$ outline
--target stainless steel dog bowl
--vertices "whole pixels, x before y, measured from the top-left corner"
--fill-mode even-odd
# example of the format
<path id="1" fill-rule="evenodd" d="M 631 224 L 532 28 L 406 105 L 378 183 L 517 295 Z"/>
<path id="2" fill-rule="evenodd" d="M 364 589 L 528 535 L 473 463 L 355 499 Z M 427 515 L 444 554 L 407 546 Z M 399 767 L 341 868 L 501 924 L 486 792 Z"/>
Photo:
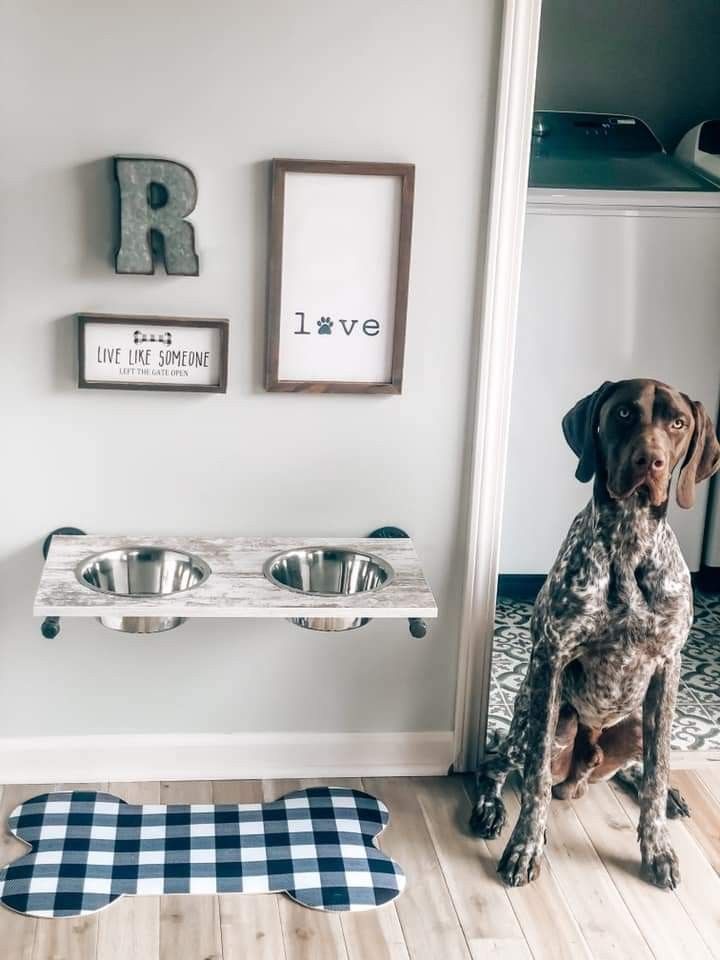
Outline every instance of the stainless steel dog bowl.
<path id="1" fill-rule="evenodd" d="M 269 581 L 279 587 L 309 596 L 320 596 L 325 597 L 373 592 L 388 584 L 395 574 L 390 565 L 375 555 L 338 548 L 307 547 L 290 550 L 271 557 L 264 565 L 264 574 Z M 363 617 L 336 617 L 329 615 L 324 617 L 292 617 L 289 621 L 303 628 L 325 631 L 341 631 L 353 629 L 367 624 L 371 618 Z"/>
<path id="2" fill-rule="evenodd" d="M 81 584 L 99 593 L 122 597 L 149 598 L 160 595 L 166 596 L 181 593 L 198 586 L 206 581 L 211 573 L 210 567 L 201 559 L 185 552 L 162 548 L 137 546 L 103 552 L 86 558 L 76 568 L 76 577 Z M 124 616 L 102 616 L 98 619 L 105 626 L 111 629 L 134 633 L 151 633 L 170 630 L 184 622 L 184 617 Z"/>

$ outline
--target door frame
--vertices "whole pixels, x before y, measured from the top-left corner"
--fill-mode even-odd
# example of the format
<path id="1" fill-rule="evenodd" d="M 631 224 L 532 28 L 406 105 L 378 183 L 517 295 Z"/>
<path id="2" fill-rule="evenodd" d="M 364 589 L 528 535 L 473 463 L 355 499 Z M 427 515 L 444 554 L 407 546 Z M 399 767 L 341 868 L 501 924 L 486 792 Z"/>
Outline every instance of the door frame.
<path id="1" fill-rule="evenodd" d="M 504 0 L 491 184 L 483 283 L 478 316 L 478 330 L 472 350 L 474 381 L 471 387 L 472 412 L 469 427 L 469 461 L 467 469 L 467 532 L 459 642 L 454 732 L 454 769 L 474 770 L 484 750 L 489 702 L 490 674 L 509 428 L 517 310 L 526 209 L 528 169 L 542 0 Z"/>

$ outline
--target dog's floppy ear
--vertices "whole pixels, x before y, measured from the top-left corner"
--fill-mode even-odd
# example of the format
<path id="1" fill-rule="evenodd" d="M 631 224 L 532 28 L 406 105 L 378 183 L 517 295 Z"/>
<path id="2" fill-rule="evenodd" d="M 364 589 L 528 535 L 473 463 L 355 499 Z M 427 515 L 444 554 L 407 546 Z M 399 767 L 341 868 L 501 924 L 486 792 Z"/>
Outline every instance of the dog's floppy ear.
<path id="1" fill-rule="evenodd" d="M 578 401 L 568 413 L 563 417 L 562 424 L 563 433 L 568 444 L 579 459 L 575 475 L 579 481 L 586 482 L 592 479 L 597 467 L 595 442 L 600 408 L 616 383 L 606 380 L 595 392 Z"/>
<path id="2" fill-rule="evenodd" d="M 691 509 L 695 502 L 695 485 L 715 474 L 720 466 L 720 448 L 713 424 L 700 401 L 691 401 L 685 397 L 692 407 L 694 414 L 695 426 L 684 462 L 679 475 L 676 492 L 677 503 L 684 509 Z"/>

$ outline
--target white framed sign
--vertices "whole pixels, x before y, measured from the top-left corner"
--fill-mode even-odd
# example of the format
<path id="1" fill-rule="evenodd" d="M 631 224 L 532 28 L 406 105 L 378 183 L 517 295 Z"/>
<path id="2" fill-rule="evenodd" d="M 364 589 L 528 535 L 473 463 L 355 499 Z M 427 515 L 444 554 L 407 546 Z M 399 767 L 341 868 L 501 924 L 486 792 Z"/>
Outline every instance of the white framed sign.
<path id="1" fill-rule="evenodd" d="M 78 387 L 83 388 L 141 389 L 226 393 L 227 387 L 229 323 L 224 319 L 206 319 L 162 317 L 101 315 L 78 315 L 78 350 L 79 366 Z"/>
<path id="2" fill-rule="evenodd" d="M 272 166 L 273 175 L 270 247 L 266 389 L 280 391 L 401 393 L 411 239 L 414 181 L 413 164 L 328 162 L 275 159 Z"/>

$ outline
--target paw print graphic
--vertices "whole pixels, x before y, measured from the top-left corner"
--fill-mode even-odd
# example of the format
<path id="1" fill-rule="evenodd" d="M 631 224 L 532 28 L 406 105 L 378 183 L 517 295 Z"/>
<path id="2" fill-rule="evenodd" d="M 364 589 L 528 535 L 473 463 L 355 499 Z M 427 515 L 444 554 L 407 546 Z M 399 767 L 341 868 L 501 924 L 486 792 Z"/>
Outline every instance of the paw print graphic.
<path id="1" fill-rule="evenodd" d="M 333 321 L 328 317 L 321 317 L 321 319 L 317 321 L 318 329 L 318 334 L 324 334 L 328 335 L 332 333 Z"/>

